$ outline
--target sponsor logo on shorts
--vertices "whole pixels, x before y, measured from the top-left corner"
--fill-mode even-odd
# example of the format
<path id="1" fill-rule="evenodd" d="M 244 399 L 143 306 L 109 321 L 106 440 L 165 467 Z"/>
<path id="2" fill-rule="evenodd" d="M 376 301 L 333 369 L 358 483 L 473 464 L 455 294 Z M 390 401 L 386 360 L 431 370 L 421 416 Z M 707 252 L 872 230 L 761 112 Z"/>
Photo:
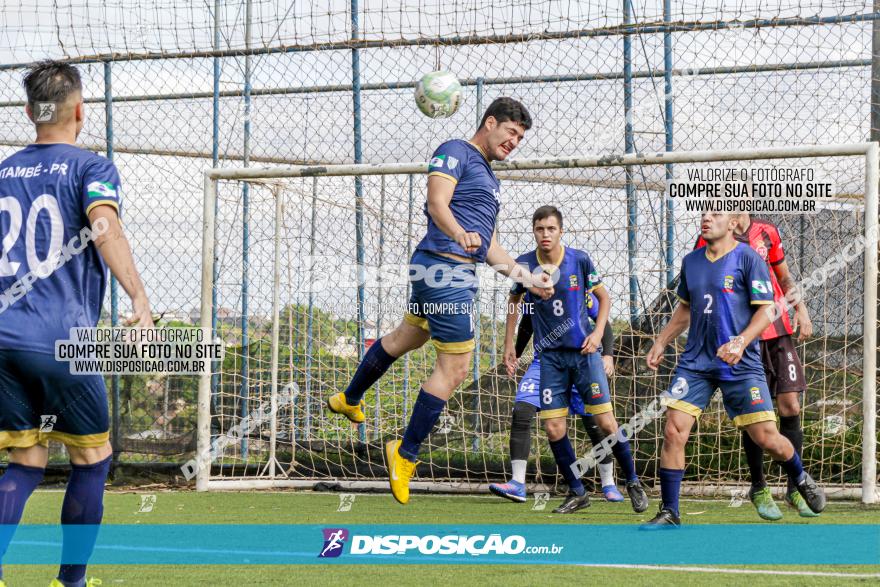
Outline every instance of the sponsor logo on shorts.
<path id="1" fill-rule="evenodd" d="M 597 398 L 602 396 L 602 392 L 598 383 L 594 382 L 592 383 L 591 384 L 591 390 L 592 396 L 593 398 Z"/>
<path id="2" fill-rule="evenodd" d="M 763 403 L 764 400 L 762 399 L 760 389 L 757 387 L 751 387 L 750 389 L 751 401 L 751 405 L 755 405 Z"/>

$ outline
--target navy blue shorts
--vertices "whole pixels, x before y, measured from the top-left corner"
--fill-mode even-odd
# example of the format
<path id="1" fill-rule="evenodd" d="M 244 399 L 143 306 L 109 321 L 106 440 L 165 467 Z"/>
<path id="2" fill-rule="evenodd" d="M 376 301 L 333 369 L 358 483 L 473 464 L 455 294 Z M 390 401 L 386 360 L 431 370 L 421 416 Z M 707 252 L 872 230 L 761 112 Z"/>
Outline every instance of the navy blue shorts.
<path id="1" fill-rule="evenodd" d="M 457 354 L 467 353 L 475 349 L 474 334 L 474 300 L 477 289 L 476 267 L 474 263 L 459 262 L 439 255 L 423 251 L 416 251 L 411 258 L 411 283 L 412 291 L 404 321 L 428 332 L 438 352 Z"/>
<path id="2" fill-rule="evenodd" d="M 539 390 L 541 389 L 540 384 L 541 363 L 539 358 L 535 357 L 520 382 L 516 392 L 515 402 L 523 402 L 528 403 L 539 410 L 542 408 Z M 585 411 L 583 403 L 580 396 L 572 385 L 569 401 L 570 399 L 569 407 L 570 413 L 574 415 L 585 415 Z"/>
<path id="3" fill-rule="evenodd" d="M 571 397 L 575 392 L 579 395 L 586 413 L 594 415 L 612 411 L 609 386 L 603 367 L 600 352 L 594 352 L 584 356 L 579 351 L 559 350 L 541 352 L 540 385 L 541 419 L 547 419 L 567 416 L 572 405 Z"/>
<path id="4" fill-rule="evenodd" d="M 709 403 L 717 388 L 721 389 L 725 409 L 729 418 L 739 427 L 744 427 L 757 422 L 776 420 L 769 389 L 765 377 L 757 375 L 746 375 L 735 381 L 721 380 L 679 367 L 674 374 L 669 390 L 663 394 L 662 402 L 669 408 L 682 411 L 698 418 Z"/>
<path id="5" fill-rule="evenodd" d="M 99 375 L 74 375 L 69 372 L 69 363 L 56 361 L 53 355 L 35 352 L 0 349 L 0 448 L 27 448 L 38 444 L 47 445 L 50 438 L 70 446 L 86 448 L 103 446 L 109 440 L 109 421 L 107 393 L 103 377 Z"/>

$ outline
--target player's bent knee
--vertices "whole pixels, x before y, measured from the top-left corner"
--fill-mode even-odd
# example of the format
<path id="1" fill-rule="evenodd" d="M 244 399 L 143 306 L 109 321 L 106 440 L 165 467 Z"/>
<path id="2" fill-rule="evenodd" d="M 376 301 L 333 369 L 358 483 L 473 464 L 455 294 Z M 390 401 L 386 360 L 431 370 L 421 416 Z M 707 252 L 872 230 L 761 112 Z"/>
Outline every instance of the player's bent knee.
<path id="1" fill-rule="evenodd" d="M 89 465 L 98 463 L 105 460 L 112 455 L 112 448 L 109 441 L 102 445 L 97 447 L 81 447 L 67 446 L 67 450 L 70 457 L 70 462 L 77 465 Z"/>
<path id="2" fill-rule="evenodd" d="M 39 444 L 33 446 L 24 448 L 12 448 L 9 452 L 9 462 L 25 466 L 39 468 L 45 468 L 48 462 L 48 451 L 47 447 Z"/>
<path id="3" fill-rule="evenodd" d="M 791 416 L 798 416 L 800 413 L 799 393 L 785 393 L 777 395 L 777 406 L 780 416 L 790 417 Z"/>
<path id="4" fill-rule="evenodd" d="M 552 419 L 544 420 L 543 424 L 548 438 L 552 442 L 561 439 L 567 432 L 566 422 L 564 418 Z"/>

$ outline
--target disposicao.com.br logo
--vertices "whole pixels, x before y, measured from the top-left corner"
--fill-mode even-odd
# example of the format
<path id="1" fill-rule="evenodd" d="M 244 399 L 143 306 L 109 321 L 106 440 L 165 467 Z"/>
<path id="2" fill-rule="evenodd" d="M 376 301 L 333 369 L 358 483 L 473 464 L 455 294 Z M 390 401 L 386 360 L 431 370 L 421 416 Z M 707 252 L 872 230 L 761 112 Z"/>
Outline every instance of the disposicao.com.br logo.
<path id="1" fill-rule="evenodd" d="M 529 546 L 524 536 L 515 534 L 504 537 L 500 534 L 450 535 L 407 535 L 403 534 L 373 535 L 353 534 L 349 536 L 347 529 L 323 529 L 324 542 L 320 557 L 337 556 L 342 553 L 344 538 L 340 539 L 343 535 L 348 539 L 350 546 L 347 552 L 351 555 L 467 555 L 475 556 L 492 555 L 544 554 L 560 554 L 565 546 L 555 544 L 538 546 Z M 328 536 L 335 536 L 338 540 L 331 540 L 334 554 L 327 553 L 328 543 Z"/>

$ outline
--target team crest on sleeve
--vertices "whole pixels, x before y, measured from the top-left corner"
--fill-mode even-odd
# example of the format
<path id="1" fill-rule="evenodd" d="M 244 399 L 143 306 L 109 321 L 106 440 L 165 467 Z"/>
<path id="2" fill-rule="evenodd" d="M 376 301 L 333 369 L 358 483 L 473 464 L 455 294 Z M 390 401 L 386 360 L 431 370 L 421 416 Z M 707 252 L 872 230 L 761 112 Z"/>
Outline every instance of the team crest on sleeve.
<path id="1" fill-rule="evenodd" d="M 450 170 L 451 170 L 455 169 L 459 162 L 457 158 L 450 156 L 449 156 L 447 160 L 447 165 Z"/>
<path id="2" fill-rule="evenodd" d="M 90 183 L 87 187 L 87 194 L 89 199 L 95 198 L 106 199 L 117 199 L 117 193 L 116 186 L 110 182 L 100 182 L 96 181 Z"/>
<path id="3" fill-rule="evenodd" d="M 579 288 L 577 275 L 572 274 L 569 278 L 569 287 L 568 289 L 572 291 L 577 291 Z"/>
<path id="4" fill-rule="evenodd" d="M 429 167 L 443 167 L 446 159 L 446 155 L 439 155 L 432 158 Z"/>
<path id="5" fill-rule="evenodd" d="M 731 275 L 724 275 L 723 291 L 725 293 L 734 293 L 734 277 Z"/>
<path id="6" fill-rule="evenodd" d="M 762 400 L 760 389 L 757 387 L 751 387 L 750 389 L 751 401 L 751 405 L 755 405 L 763 403 L 763 398 Z"/>
<path id="7" fill-rule="evenodd" d="M 772 291 L 772 285 L 770 281 L 762 280 L 752 280 L 752 294 L 766 294 Z"/>

